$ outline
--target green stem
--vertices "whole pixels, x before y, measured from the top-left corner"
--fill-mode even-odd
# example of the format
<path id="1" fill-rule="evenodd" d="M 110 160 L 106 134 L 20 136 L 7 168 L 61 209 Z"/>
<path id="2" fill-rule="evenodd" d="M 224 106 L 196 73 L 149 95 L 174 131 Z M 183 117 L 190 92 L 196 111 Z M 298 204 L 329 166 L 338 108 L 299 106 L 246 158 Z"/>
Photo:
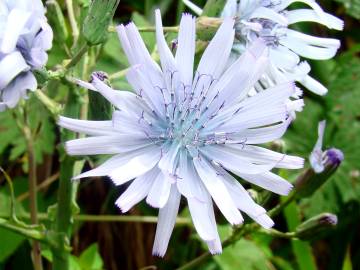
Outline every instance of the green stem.
<path id="1" fill-rule="evenodd" d="M 269 230 L 264 229 L 260 229 L 259 232 L 265 234 L 275 237 L 287 239 L 296 239 L 296 233 L 294 232 L 283 232 L 273 229 L 267 229 Z"/>
<path id="2" fill-rule="evenodd" d="M 24 123 L 23 132 L 26 142 L 28 158 L 29 172 L 29 201 L 30 209 L 31 223 L 35 225 L 38 224 L 37 211 L 37 192 L 36 188 L 37 184 L 37 179 L 36 164 L 33 140 L 31 130 L 27 120 L 24 114 Z M 42 264 L 40 243 L 37 241 L 33 241 L 33 261 L 35 270 L 43 270 Z"/>
<path id="3" fill-rule="evenodd" d="M 73 4 L 73 0 L 67 0 L 65 1 L 68 14 L 69 22 L 70 20 L 70 25 L 72 30 L 73 42 L 74 46 L 76 44 L 79 36 L 79 30 L 75 16 L 74 8 Z"/>
<path id="4" fill-rule="evenodd" d="M 157 223 L 158 218 L 155 216 L 134 216 L 128 215 L 130 216 L 109 215 L 78 215 L 73 218 L 77 221 L 96 222 L 122 222 L 153 223 Z M 188 218 L 184 218 L 178 217 L 176 220 L 176 224 L 179 225 L 191 225 L 192 223 L 190 219 Z"/>
<path id="5" fill-rule="evenodd" d="M 34 94 L 50 112 L 53 116 L 57 117 L 60 113 L 61 112 L 61 108 L 60 104 L 59 104 L 47 96 L 43 91 L 39 89 L 40 90 L 35 91 Z"/>
<path id="6" fill-rule="evenodd" d="M 74 215 L 73 217 L 74 221 L 83 222 L 116 222 L 123 223 L 127 222 L 131 223 L 147 223 L 156 224 L 159 217 L 153 216 L 136 216 L 128 215 L 130 216 L 112 215 L 83 215 Z M 192 224 L 191 219 L 187 218 L 179 217 L 176 220 L 176 226 L 191 226 Z M 49 220 L 48 214 L 44 213 L 38 213 L 39 220 Z M 31 214 L 27 213 L 22 213 L 18 218 L 25 219 L 29 219 Z M 9 218 L 8 213 L 0 213 L 0 218 Z"/>
<path id="7" fill-rule="evenodd" d="M 68 270 L 70 265 L 69 264 L 70 255 L 68 251 L 65 247 L 68 245 L 71 234 L 71 217 L 72 213 L 71 204 L 72 192 L 73 194 L 71 180 L 72 176 L 74 161 L 67 157 L 61 163 L 59 184 L 58 195 L 57 218 L 56 216 L 55 232 L 62 236 L 59 240 L 63 242 L 58 245 L 59 248 L 55 248 L 52 252 L 54 256 L 53 265 L 53 270 Z"/>
<path id="8" fill-rule="evenodd" d="M 60 169 L 59 185 L 57 203 L 56 219 L 54 229 L 57 245 L 52 248 L 53 260 L 53 270 L 69 270 L 70 264 L 70 255 L 69 244 L 71 236 L 71 227 L 73 211 L 73 197 L 75 185 L 72 181 L 75 160 L 67 155 L 63 152 L 61 156 Z M 70 117 L 79 118 L 80 108 L 81 102 L 79 97 L 70 84 L 69 86 L 68 96 L 64 114 Z M 74 134 L 69 131 L 63 131 L 61 135 L 61 141 L 64 142 L 70 139 L 74 139 Z"/>
<path id="9" fill-rule="evenodd" d="M 0 218 L 0 227 L 7 229 L 11 231 L 19 234 L 28 238 L 38 241 L 45 241 L 45 233 L 36 229 L 32 229 L 28 227 L 30 226 L 24 227 L 26 226 L 21 226 L 17 223 L 11 221 L 5 220 L 7 219 Z"/>
<path id="10" fill-rule="evenodd" d="M 65 69 L 67 69 L 67 70 L 73 67 L 80 61 L 82 57 L 88 50 L 89 46 L 86 44 L 83 44 L 79 50 L 70 61 L 67 65 L 66 63 Z"/>
<path id="11" fill-rule="evenodd" d="M 0 167 L 0 170 L 3 174 L 8 184 L 10 192 L 10 215 L 9 219 L 12 221 L 17 221 L 15 209 L 15 196 L 12 181 L 10 177 L 2 167 Z"/>
<path id="12" fill-rule="evenodd" d="M 292 193 L 287 196 L 289 197 L 287 197 L 279 204 L 268 212 L 268 215 L 271 217 L 273 217 L 277 215 L 293 201 L 296 197 L 296 193 L 294 190 Z"/>

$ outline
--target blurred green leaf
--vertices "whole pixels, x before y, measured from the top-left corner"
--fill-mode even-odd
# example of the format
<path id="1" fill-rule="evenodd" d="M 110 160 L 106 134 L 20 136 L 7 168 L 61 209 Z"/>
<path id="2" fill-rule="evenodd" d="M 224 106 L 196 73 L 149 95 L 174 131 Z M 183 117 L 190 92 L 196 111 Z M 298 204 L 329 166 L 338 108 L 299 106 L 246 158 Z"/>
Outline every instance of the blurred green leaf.
<path id="1" fill-rule="evenodd" d="M 80 264 L 79 263 L 79 259 L 76 257 L 72 255 L 70 257 L 70 269 L 68 270 L 93 270 L 91 269 L 85 269 L 81 268 Z M 53 260 L 53 255 L 49 249 L 44 249 L 41 251 L 41 255 L 50 262 L 54 261 Z"/>
<path id="2" fill-rule="evenodd" d="M 0 262 L 3 262 L 16 251 L 21 244 L 26 240 L 24 237 L 14 233 L 8 230 L 0 228 L 1 243 L 0 246 Z M 0 191 L 0 211 L 1 215 L 8 216 L 10 215 L 10 197 L 4 187 Z M 23 207 L 19 204 L 15 205 L 17 213 L 25 212 L 24 211 Z"/>
<path id="3" fill-rule="evenodd" d="M 98 247 L 97 243 L 93 243 L 95 244 L 90 245 L 87 249 L 83 251 L 79 258 L 75 256 L 71 255 L 70 260 L 70 270 L 99 270 L 103 269 L 103 262 L 101 257 L 98 251 Z M 44 249 L 46 250 L 42 250 L 42 256 L 52 263 L 53 260 L 53 255 L 49 249 Z"/>
<path id="4" fill-rule="evenodd" d="M 82 254 L 80 255 L 79 260 L 80 265 L 83 270 L 99 270 L 103 268 L 103 262 L 98 250 L 98 246 L 97 243 L 95 243 L 91 245 L 85 250 L 84 250 Z"/>
<path id="5" fill-rule="evenodd" d="M 334 0 L 337 2 L 342 3 L 345 8 L 347 14 L 357 19 L 360 19 L 360 0 Z"/>
<path id="6" fill-rule="evenodd" d="M 52 153 L 54 149 L 55 138 L 54 127 L 51 116 L 48 112 L 34 96 L 32 96 L 27 104 L 28 117 L 30 126 L 33 133 L 35 153 L 37 163 L 41 163 L 43 160 L 43 155 Z M 0 130 L 1 134 L 0 147 L 0 153 L 4 151 L 6 148 L 11 147 L 10 156 L 10 160 L 15 160 L 26 152 L 26 142 L 22 133 L 16 125 L 13 117 L 10 111 L 6 111 L 0 114 Z"/>

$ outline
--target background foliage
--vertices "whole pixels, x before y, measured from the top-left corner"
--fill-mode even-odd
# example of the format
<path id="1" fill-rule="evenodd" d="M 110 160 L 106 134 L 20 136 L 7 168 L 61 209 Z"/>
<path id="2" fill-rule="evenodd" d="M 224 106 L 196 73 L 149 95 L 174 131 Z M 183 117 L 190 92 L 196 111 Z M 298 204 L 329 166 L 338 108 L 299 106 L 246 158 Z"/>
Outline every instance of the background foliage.
<path id="1" fill-rule="evenodd" d="M 305 109 L 298 117 L 284 138 L 284 151 L 307 158 L 316 141 L 318 120 L 327 119 L 325 146 L 339 148 L 345 153 L 345 160 L 336 174 L 311 197 L 292 204 L 275 220 L 277 229 L 290 232 L 303 220 L 325 211 L 338 214 L 339 222 L 336 229 L 312 242 L 304 242 L 279 239 L 260 233 L 242 239 L 224 251 L 222 255 L 213 257 L 200 269 L 260 269 L 303 270 L 316 269 L 343 270 L 360 269 L 360 109 L 360 0 L 324 0 L 319 2 L 327 11 L 345 20 L 345 28 L 343 32 L 326 31 L 325 27 L 303 24 L 304 31 L 322 36 L 338 37 L 342 42 L 342 49 L 334 60 L 312 63 L 312 74 L 324 83 L 329 89 L 329 94 L 324 97 L 313 96 L 306 91 Z M 205 250 L 191 226 L 178 226 L 175 230 L 165 259 L 158 259 L 151 256 L 151 249 L 156 225 L 141 223 L 87 222 L 75 220 L 72 239 L 73 255 L 71 259 L 72 269 L 137 269 L 152 266 L 162 269 L 173 269 L 193 259 Z M 33 133 L 40 189 L 38 201 L 41 221 L 47 223 L 51 215 L 46 210 L 56 201 L 57 181 L 59 173 L 59 159 L 61 155 L 60 132 L 51 114 L 35 96 L 31 94 L 25 108 Z M 28 158 L 26 152 L 26 144 L 19 127 L 15 124 L 12 112 L 0 113 L 0 164 L 12 176 L 17 199 L 17 214 L 24 219 L 28 218 L 28 201 L 27 188 Z M 154 9 L 159 6 L 164 16 L 164 24 L 170 26 L 178 24 L 181 13 L 187 11 L 181 1 L 159 0 L 136 1 L 132 0 L 122 0 L 115 16 L 115 22 L 125 23 L 132 19 L 138 26 L 152 26 L 154 22 Z M 83 214 L 105 215 L 122 213 L 113 205 L 116 199 L 126 187 L 114 187 L 109 179 L 84 180 L 80 183 L 77 201 Z M 111 83 L 116 89 L 130 90 L 122 72 L 128 65 L 115 33 L 111 33 L 106 44 L 90 48 L 89 53 L 97 60 L 87 64 L 91 70 L 102 70 L 110 74 Z M 28 240 L 0 228 L 0 269 L 32 269 L 29 255 L 31 247 Z M 54 68 L 67 58 L 67 52 L 71 45 L 71 36 L 55 30 L 54 48 L 49 53 L 49 68 Z M 54 100 L 61 104 L 68 94 L 68 88 L 54 80 L 43 89 Z M 1 175 L 0 180 L 0 217 L 9 215 L 9 195 L 6 183 Z M 89 0 L 74 0 L 75 10 L 80 25 L 87 11 Z M 108 118 L 107 108 L 97 104 L 93 109 L 90 105 L 89 118 L 94 119 Z M 150 208 L 143 203 L 130 211 L 128 215 L 156 215 L 156 210 Z M 153 32 L 145 32 L 143 37 L 150 52 L 155 52 L 155 40 Z M 229 228 L 220 215 L 216 215 L 223 238 L 229 234 Z M 81 89 L 75 89 L 75 96 L 83 103 L 88 102 L 87 97 Z M 91 167 L 100 162 L 104 157 L 86 160 L 85 167 Z M 274 196 L 268 200 L 266 208 L 272 208 L 280 199 Z M 48 262 L 52 261 L 51 252 L 44 246 L 43 255 Z M 180 213 L 181 217 L 190 217 L 183 202 Z M 291 180 L 296 179 L 296 171 L 286 176 Z M 63 1 L 58 1 L 66 17 L 66 9 Z M 168 42 L 175 38 L 176 34 L 168 34 Z M 93 110 L 100 109 L 104 114 L 92 114 Z M 193 1 L 202 7 L 205 1 Z M 67 21 L 65 27 L 70 28 Z"/>

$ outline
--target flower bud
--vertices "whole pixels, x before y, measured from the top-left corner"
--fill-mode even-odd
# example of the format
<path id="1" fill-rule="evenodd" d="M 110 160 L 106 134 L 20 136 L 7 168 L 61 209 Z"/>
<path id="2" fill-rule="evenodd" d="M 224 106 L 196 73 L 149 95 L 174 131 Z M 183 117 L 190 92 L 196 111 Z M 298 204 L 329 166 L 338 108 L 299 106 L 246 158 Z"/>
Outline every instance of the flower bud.
<path id="1" fill-rule="evenodd" d="M 105 42 L 107 38 L 108 33 L 108 29 L 120 0 L 92 0 L 87 16 L 84 21 L 83 28 L 83 33 L 86 40 L 90 45 L 96 45 Z"/>
<path id="2" fill-rule="evenodd" d="M 318 173 L 317 174 L 313 168 L 308 169 L 301 175 L 300 175 L 295 183 L 295 189 L 298 197 L 309 197 L 318 189 L 335 173 L 337 169 L 340 165 L 344 158 L 342 151 L 334 148 L 330 149 L 325 151 L 324 154 L 324 168 L 322 172 Z"/>
<path id="3" fill-rule="evenodd" d="M 197 29 L 197 38 L 204 41 L 210 41 L 213 37 L 218 29 L 222 23 L 223 20 L 219 18 L 204 17 L 202 16 L 197 19 L 196 27 Z"/>
<path id="4" fill-rule="evenodd" d="M 336 215 L 329 213 L 323 213 L 321 214 L 316 216 L 309 219 L 298 226 L 295 231 L 296 235 L 296 237 L 302 240 L 311 240 L 315 238 L 320 234 L 318 233 L 322 233 L 333 228 L 337 225 L 338 220 Z"/>
<path id="5" fill-rule="evenodd" d="M 306 197 L 310 196 L 323 184 L 332 176 L 340 165 L 344 158 L 342 151 L 334 148 L 329 149 L 325 151 L 322 150 L 323 142 L 324 135 L 326 122 L 321 120 L 318 127 L 318 139 L 312 152 L 309 158 L 311 166 L 311 169 L 309 169 L 299 176 L 295 184 L 295 188 L 298 197 Z"/>

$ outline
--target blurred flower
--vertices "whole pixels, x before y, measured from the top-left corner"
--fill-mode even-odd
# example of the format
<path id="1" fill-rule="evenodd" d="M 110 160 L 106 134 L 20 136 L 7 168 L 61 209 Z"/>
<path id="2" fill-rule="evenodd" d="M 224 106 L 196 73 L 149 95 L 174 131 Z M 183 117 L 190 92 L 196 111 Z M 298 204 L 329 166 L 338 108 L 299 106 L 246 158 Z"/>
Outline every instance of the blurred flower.
<path id="1" fill-rule="evenodd" d="M 343 21 L 323 11 L 319 5 L 313 0 L 242 0 L 238 5 L 236 0 L 228 0 L 223 12 L 223 16 L 232 16 L 237 15 L 236 36 L 240 42 L 235 45 L 235 50 L 241 52 L 246 47 L 259 37 L 262 37 L 266 42 L 270 50 L 270 60 L 271 64 L 262 81 L 266 86 L 292 79 L 297 81 L 314 93 L 321 95 L 327 94 L 327 89 L 321 84 L 308 75 L 310 71 L 310 66 L 306 61 L 300 62 L 300 56 L 310 59 L 323 60 L 332 58 L 336 53 L 340 45 L 340 41 L 335 39 L 314 37 L 288 28 L 290 26 L 300 22 L 315 22 L 326 26 L 330 29 L 343 30 Z M 295 2 L 301 2 L 311 7 L 307 9 L 301 9 L 287 10 L 288 7 Z"/>
<path id="2" fill-rule="evenodd" d="M 47 61 L 47 55 L 46 51 L 51 48 L 53 35 L 50 27 L 44 14 L 45 12 L 42 2 L 39 0 L 32 1 L 28 0 L 15 1 L 11 0 L 0 1 L 0 111 L 14 107 L 22 97 L 26 96 L 26 90 L 36 90 L 37 86 L 36 80 L 31 70 L 43 67 Z"/>
<path id="3" fill-rule="evenodd" d="M 111 121 L 87 121 L 61 117 L 58 125 L 90 136 L 66 142 L 67 152 L 71 155 L 85 155 L 110 154 L 115 155 L 99 167 L 75 177 L 109 176 L 117 186 L 136 178 L 115 203 L 125 212 L 145 198 L 148 204 L 159 209 L 159 217 L 153 250 L 154 254 L 161 256 L 165 254 L 172 230 L 176 221 L 181 195 L 186 197 L 195 228 L 202 239 L 206 241 L 211 253 L 215 254 L 223 251 L 217 231 L 212 199 L 230 224 L 241 224 L 243 220 L 240 209 L 265 228 L 270 228 L 274 222 L 266 215 L 266 210 L 254 202 L 248 193 L 233 175 L 237 175 L 248 182 L 282 195 L 287 195 L 292 188 L 290 183 L 269 170 L 276 168 L 298 169 L 303 167 L 303 159 L 278 153 L 255 145 L 270 142 L 282 137 L 290 122 L 289 111 L 294 102 L 288 99 L 295 93 L 296 88 L 293 82 L 282 83 L 252 97 L 247 96 L 249 91 L 262 74 L 268 60 L 266 44 L 259 38 L 230 68 L 226 69 L 234 38 L 234 19 L 226 18 L 200 60 L 195 76 L 193 72 L 195 47 L 195 19 L 189 15 L 183 15 L 180 26 L 176 53 L 174 57 L 164 38 L 160 12 L 156 10 L 156 35 L 161 64 L 161 68 L 153 61 L 134 24 L 120 25 L 117 29 L 122 46 L 131 65 L 126 77 L 136 93 L 113 90 L 105 83 L 103 73 L 94 73 L 90 83 L 78 81 L 79 85 L 100 93 L 117 108 Z"/>
<path id="4" fill-rule="evenodd" d="M 265 88 L 284 81 L 293 80 L 297 81 L 314 93 L 321 95 L 325 95 L 328 91 L 323 85 L 308 75 L 310 71 L 310 66 L 306 61 L 300 62 L 300 56 L 310 59 L 323 60 L 332 58 L 336 53 L 341 44 L 337 39 L 321 38 L 312 36 L 287 28 L 290 26 L 300 22 L 315 22 L 324 25 L 330 29 L 343 30 L 343 21 L 323 11 L 319 5 L 313 0 L 241 0 L 240 2 L 236 0 L 228 0 L 222 14 L 223 17 L 236 16 L 236 36 L 237 40 L 234 45 L 233 58 L 236 58 L 259 37 L 263 38 L 270 50 L 270 60 L 271 64 L 266 73 L 260 81 L 255 87 L 256 91 L 261 91 Z M 311 8 L 303 9 L 286 10 L 288 7 L 295 2 L 302 2 Z M 199 8 L 188 2 L 190 1 L 184 1 L 194 12 L 200 15 Z"/>

